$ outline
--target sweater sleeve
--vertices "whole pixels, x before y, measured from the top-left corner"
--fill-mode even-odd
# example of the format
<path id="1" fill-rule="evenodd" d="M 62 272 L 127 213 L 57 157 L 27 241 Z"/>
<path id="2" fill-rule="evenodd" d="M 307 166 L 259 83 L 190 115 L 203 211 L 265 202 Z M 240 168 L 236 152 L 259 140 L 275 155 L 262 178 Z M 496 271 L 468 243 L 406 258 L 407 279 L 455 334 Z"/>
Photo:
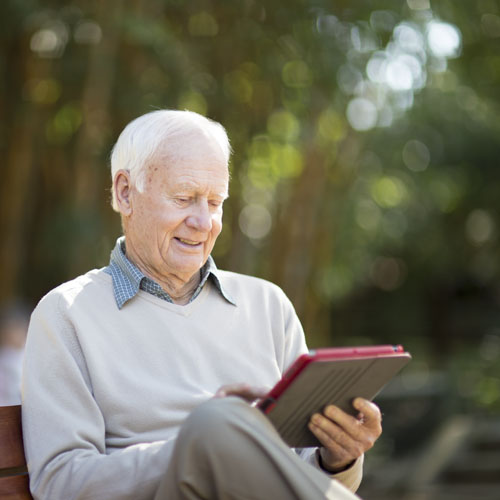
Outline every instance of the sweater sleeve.
<path id="1" fill-rule="evenodd" d="M 151 498 L 168 464 L 175 440 L 153 442 L 135 445 L 107 454 L 105 444 L 106 422 L 94 398 L 90 379 L 74 326 L 64 313 L 67 305 L 59 293 L 51 293 L 42 300 L 33 313 L 29 329 L 25 357 L 23 383 L 23 409 L 22 413 L 25 448 L 30 476 L 30 488 L 35 499 L 62 499 L 115 500 L 130 499 L 139 500 Z"/>
<path id="2" fill-rule="evenodd" d="M 347 469 L 341 472 L 333 474 L 330 474 L 330 477 L 338 481 L 351 491 L 356 492 L 360 485 L 363 473 L 363 469 L 364 455 L 362 455 Z M 301 449 L 296 449 L 296 451 L 302 459 L 313 466 L 317 469 L 327 474 L 321 467 L 318 461 L 316 450 L 316 448 L 303 448 Z"/>

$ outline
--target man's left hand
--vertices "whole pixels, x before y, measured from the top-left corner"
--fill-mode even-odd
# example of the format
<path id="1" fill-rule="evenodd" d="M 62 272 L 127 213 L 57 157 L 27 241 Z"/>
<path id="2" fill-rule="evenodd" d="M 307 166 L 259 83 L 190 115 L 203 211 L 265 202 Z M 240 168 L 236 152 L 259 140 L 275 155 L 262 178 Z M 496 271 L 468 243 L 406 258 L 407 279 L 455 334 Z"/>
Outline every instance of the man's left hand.
<path id="1" fill-rule="evenodd" d="M 356 398 L 353 403 L 354 408 L 359 412 L 357 416 L 351 416 L 335 406 L 331 405 L 327 406 L 322 414 L 317 413 L 312 416 L 309 424 L 309 428 L 323 446 L 320 450 L 321 460 L 323 468 L 332 473 L 339 472 L 346 468 L 366 451 L 372 447 L 382 432 L 380 409 L 373 403 L 362 398 Z"/>
<path id="2" fill-rule="evenodd" d="M 254 386 L 244 383 L 235 383 L 222 386 L 217 390 L 213 397 L 216 398 L 221 398 L 229 396 L 237 396 L 245 400 L 250 403 L 252 403 L 256 400 L 264 397 L 269 392 L 269 388 L 260 387 Z"/>

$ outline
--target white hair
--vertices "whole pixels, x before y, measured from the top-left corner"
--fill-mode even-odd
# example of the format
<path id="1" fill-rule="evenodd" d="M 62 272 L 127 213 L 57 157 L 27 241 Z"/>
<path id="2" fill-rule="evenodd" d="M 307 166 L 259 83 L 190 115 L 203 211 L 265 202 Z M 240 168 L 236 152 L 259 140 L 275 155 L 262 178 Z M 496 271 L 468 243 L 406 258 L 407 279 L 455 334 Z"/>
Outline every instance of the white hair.
<path id="1" fill-rule="evenodd" d="M 231 152 L 229 141 L 226 131 L 222 125 L 195 112 L 175 110 L 159 110 L 148 113 L 137 118 L 128 124 L 122 132 L 114 146 L 111 155 L 111 175 L 113 184 L 116 173 L 123 169 L 130 173 L 131 181 L 140 192 L 144 189 L 144 179 L 147 168 L 161 148 L 161 153 L 166 154 L 169 159 L 174 162 L 192 153 L 196 148 L 196 141 L 202 135 L 209 139 L 215 148 L 218 145 L 227 165 Z M 112 188 L 112 206 L 114 210 L 118 211 L 114 188 Z"/>

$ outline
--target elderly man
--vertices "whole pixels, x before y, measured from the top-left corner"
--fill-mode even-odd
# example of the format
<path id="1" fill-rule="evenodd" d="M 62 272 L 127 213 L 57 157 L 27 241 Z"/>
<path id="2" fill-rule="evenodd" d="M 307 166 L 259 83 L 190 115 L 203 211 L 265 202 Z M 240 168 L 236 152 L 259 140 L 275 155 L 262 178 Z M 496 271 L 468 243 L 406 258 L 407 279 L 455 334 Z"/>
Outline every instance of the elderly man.
<path id="1" fill-rule="evenodd" d="M 54 289 L 41 300 L 31 318 L 26 351 L 23 402 L 23 422 L 31 487 L 35 498 L 55 500 L 174 499 L 314 499 L 319 498 L 352 499 L 360 480 L 364 450 L 370 448 L 381 432 L 380 413 L 374 404 L 360 399 L 354 401 L 360 417 L 352 417 L 332 406 L 311 418 L 310 429 L 324 446 L 318 449 L 289 450 L 264 415 L 251 404 L 281 377 L 284 370 L 306 349 L 303 331 L 291 304 L 279 288 L 263 280 L 218 270 L 209 254 L 222 228 L 222 206 L 228 194 L 230 146 L 223 126 L 188 111 L 154 111 L 131 122 L 120 135 L 112 153 L 113 208 L 121 214 L 124 237 L 118 239 L 107 268 L 92 271 Z"/>

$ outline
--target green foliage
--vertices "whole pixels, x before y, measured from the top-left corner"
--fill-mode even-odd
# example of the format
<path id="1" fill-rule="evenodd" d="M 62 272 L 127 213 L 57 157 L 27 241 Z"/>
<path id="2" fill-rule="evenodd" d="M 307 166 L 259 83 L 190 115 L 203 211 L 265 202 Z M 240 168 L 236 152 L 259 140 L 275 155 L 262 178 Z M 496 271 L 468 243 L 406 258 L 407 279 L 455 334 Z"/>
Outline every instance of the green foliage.
<path id="1" fill-rule="evenodd" d="M 0 62 L 3 72 L 0 143 L 5 160 L 2 209 L 4 295 L 28 295 L 34 302 L 50 287 L 92 267 L 105 265 L 108 251 L 119 232 L 119 220 L 109 207 L 109 150 L 124 125 L 138 115 L 157 108 L 187 108 L 209 116 L 226 125 L 233 147 L 231 196 L 225 207 L 225 228 L 214 251 L 219 266 L 266 277 L 280 284 L 291 297 L 304 323 L 311 344 L 348 343 L 353 338 L 414 343 L 415 335 L 424 337 L 429 353 L 448 345 L 445 354 L 478 342 L 498 319 L 498 315 L 457 335 L 454 314 L 464 288 L 498 306 L 499 254 L 498 232 L 500 63 L 500 3 L 496 0 L 465 2 L 415 0 L 367 2 L 327 2 L 322 0 L 198 2 L 172 1 L 23 1 L 1 3 L 2 44 Z M 478 390 L 484 403 L 496 404 L 494 374 Z"/>

